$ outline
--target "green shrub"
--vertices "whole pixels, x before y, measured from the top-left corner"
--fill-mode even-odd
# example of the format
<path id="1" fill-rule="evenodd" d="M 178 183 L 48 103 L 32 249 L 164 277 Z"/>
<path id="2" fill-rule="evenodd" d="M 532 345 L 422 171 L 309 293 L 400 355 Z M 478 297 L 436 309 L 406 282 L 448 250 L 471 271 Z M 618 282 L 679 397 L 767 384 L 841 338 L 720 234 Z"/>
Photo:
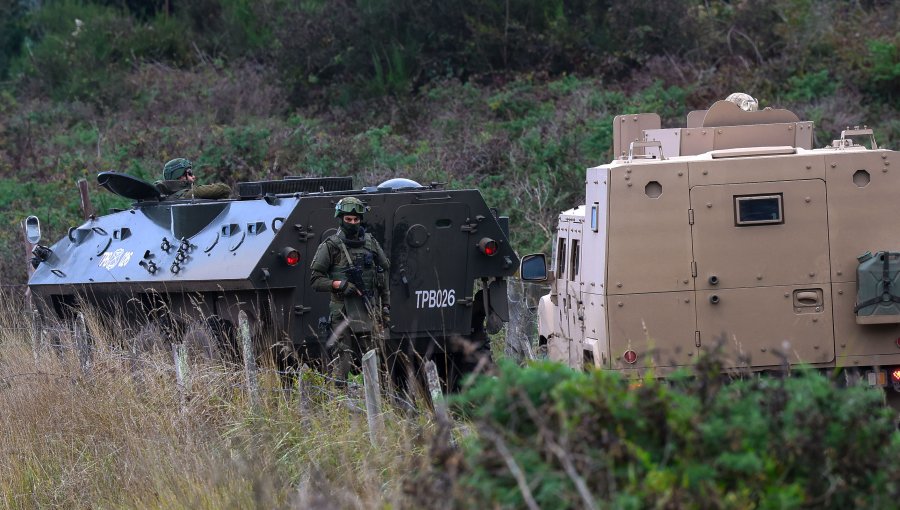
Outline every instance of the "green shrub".
<path id="1" fill-rule="evenodd" d="M 900 91 L 900 48 L 898 44 L 899 38 L 892 41 L 876 39 L 868 41 L 867 72 L 868 76 L 871 81 L 871 89 L 877 93 L 885 94 L 892 98 L 897 98 Z"/>
<path id="2" fill-rule="evenodd" d="M 828 97 L 833 95 L 837 88 L 837 83 L 830 74 L 826 68 L 819 71 L 796 76 L 789 78 L 786 92 L 784 96 L 786 100 L 793 102 L 809 102 L 824 97 Z"/>
<path id="3" fill-rule="evenodd" d="M 214 130 L 215 139 L 212 144 L 196 157 L 195 163 L 205 178 L 211 180 L 215 175 L 215 179 L 242 180 L 249 180 L 260 167 L 264 165 L 269 149 L 271 131 L 268 127 L 261 125 L 247 125 L 242 127 L 232 126 Z"/>
<path id="4" fill-rule="evenodd" d="M 29 215 L 37 215 L 41 221 L 43 244 L 52 244 L 65 234 L 68 227 L 80 222 L 80 204 L 79 197 L 73 182 L 51 182 L 47 183 L 0 178 L 0 196 L 5 197 L 0 206 L 0 228 L 5 234 L 0 239 L 0 252 L 6 255 L 0 259 L 0 281 L 7 284 L 24 282 L 27 259 L 24 250 L 21 222 Z"/>
<path id="5" fill-rule="evenodd" d="M 57 100 L 84 99 L 100 104 L 112 103 L 122 97 L 124 91 L 121 85 L 125 71 L 138 61 L 167 61 L 182 63 L 191 60 L 184 24 L 175 19 L 161 16 L 148 23 L 139 23 L 126 12 L 115 8 L 72 0 L 63 0 L 49 3 L 31 12 L 27 22 L 29 38 L 26 42 L 26 47 L 15 63 L 15 69 L 43 92 Z"/>
<path id="6" fill-rule="evenodd" d="M 813 370 L 801 370 L 787 377 L 750 377 L 724 384 L 714 367 L 690 377 L 678 374 L 667 382 L 650 378 L 639 382 L 608 371 L 577 372 L 556 364 L 545 363 L 521 368 L 502 362 L 498 378 L 483 378 L 457 400 L 457 407 L 473 420 L 479 432 L 464 444 L 466 466 L 457 495 L 463 505 L 524 508 L 523 490 L 509 467 L 515 465 L 540 508 L 580 508 L 590 499 L 602 508 L 780 508 L 793 507 L 838 508 L 891 506 L 900 494 L 900 468 L 893 462 L 872 462 L 876 459 L 894 459 L 900 452 L 900 435 L 896 434 L 891 411 L 882 407 L 880 392 L 858 387 L 841 389 Z"/>
<path id="7" fill-rule="evenodd" d="M 10 64 L 13 59 L 18 55 L 25 39 L 25 29 L 24 25 L 25 9 L 23 3 L 18 1 L 2 0 L 0 3 L 0 80 L 4 80 L 8 77 Z"/>

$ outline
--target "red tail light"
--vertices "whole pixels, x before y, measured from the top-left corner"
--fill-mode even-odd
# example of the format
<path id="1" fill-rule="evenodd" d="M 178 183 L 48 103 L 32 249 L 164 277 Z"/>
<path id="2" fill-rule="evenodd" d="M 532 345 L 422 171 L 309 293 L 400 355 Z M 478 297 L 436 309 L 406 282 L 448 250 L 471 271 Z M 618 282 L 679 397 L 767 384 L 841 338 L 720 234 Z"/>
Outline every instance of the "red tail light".
<path id="1" fill-rule="evenodd" d="M 895 368 L 890 371 L 891 382 L 894 383 L 900 383 L 900 368 Z"/>
<path id="2" fill-rule="evenodd" d="M 494 240 L 490 238 L 485 237 L 480 240 L 478 244 L 479 250 L 484 254 L 488 256 L 493 256 L 497 254 L 499 250 L 499 244 Z"/>
<path id="3" fill-rule="evenodd" d="M 288 247 L 282 251 L 282 257 L 285 263 L 289 266 L 296 266 L 300 261 L 300 256 L 299 252 L 295 249 Z"/>

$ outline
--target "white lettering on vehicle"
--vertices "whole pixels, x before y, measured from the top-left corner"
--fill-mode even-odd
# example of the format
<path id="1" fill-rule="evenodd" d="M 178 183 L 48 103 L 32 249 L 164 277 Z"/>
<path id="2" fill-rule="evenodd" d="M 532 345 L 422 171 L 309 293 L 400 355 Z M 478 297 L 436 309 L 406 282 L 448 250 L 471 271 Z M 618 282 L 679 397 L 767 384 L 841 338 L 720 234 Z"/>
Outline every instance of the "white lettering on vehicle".
<path id="1" fill-rule="evenodd" d="M 112 252 L 104 252 L 100 260 L 99 266 L 110 270 L 114 269 L 116 267 L 125 267 L 129 262 L 133 254 L 133 251 L 126 251 L 120 248 Z"/>
<path id="2" fill-rule="evenodd" d="M 416 309 L 435 308 L 445 308 L 455 305 L 455 289 L 438 289 L 434 290 L 419 290 L 415 291 L 416 297 Z"/>

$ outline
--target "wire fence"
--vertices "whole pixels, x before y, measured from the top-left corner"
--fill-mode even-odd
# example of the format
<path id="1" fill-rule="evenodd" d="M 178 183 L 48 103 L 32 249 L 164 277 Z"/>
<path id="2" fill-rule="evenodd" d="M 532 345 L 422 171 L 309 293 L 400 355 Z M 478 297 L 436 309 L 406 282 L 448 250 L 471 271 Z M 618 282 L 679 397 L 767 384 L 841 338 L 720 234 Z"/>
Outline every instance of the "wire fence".
<path id="1" fill-rule="evenodd" d="M 509 279 L 507 283 L 507 290 L 509 302 L 509 321 L 506 326 L 506 335 L 504 353 L 507 356 L 520 362 L 544 357 L 538 341 L 538 303 L 541 296 L 550 291 L 548 285 L 527 282 L 517 279 Z"/>
<path id="2" fill-rule="evenodd" d="M 245 340 L 238 360 L 210 359 L 193 346 L 189 350 L 183 339 L 162 336 L 154 339 L 149 350 L 133 337 L 121 342 L 95 342 L 91 337 L 90 324 L 80 312 L 74 321 L 41 322 L 35 314 L 26 312 L 8 315 L 0 327 L 0 337 L 5 341 L 15 338 L 24 339 L 31 346 L 35 360 L 51 355 L 77 363 L 74 371 L 90 379 L 93 367 L 118 365 L 135 374 L 145 371 L 151 371 L 175 380 L 180 399 L 184 402 L 198 376 L 217 369 L 216 383 L 226 390 L 246 392 L 252 402 L 273 395 L 301 401 L 301 406 L 308 406 L 310 401 L 323 400 L 340 401 L 354 412 L 367 413 L 362 393 L 369 397 L 365 381 L 357 377 L 342 378 L 329 371 L 313 370 L 305 365 L 277 370 L 272 363 L 257 366 L 249 329 L 241 332 Z M 509 320 L 505 328 L 504 354 L 520 362 L 540 357 L 537 341 L 537 305 L 541 295 L 547 292 L 546 286 L 509 279 L 508 284 Z M 390 369 L 382 367 L 380 376 L 387 384 L 380 385 L 377 393 L 407 412 L 422 413 L 421 401 L 431 402 L 423 408 L 434 413 L 440 406 L 433 406 L 435 399 L 444 400 L 436 372 L 431 386 L 425 376 L 407 374 L 407 385 L 396 385 Z M 11 385 L 30 378 L 72 377 L 72 367 L 61 366 L 61 373 L 51 373 L 46 370 L 0 375 L 0 385 Z M 7 288 L 26 289 L 24 285 L 0 284 L 6 296 L 15 295 L 15 289 L 6 293 Z M 278 380 L 281 384 L 259 384 L 260 379 L 269 381 Z M 128 338 L 129 332 L 116 332 Z"/>
<path id="3" fill-rule="evenodd" d="M 76 319 L 71 327 L 60 323 L 38 327 L 33 324 L 0 327 L 3 338 L 20 337 L 30 344 L 36 363 L 42 357 L 51 356 L 59 360 L 70 360 L 81 365 L 74 370 L 64 364 L 56 366 L 62 369 L 56 374 L 45 366 L 39 370 L 0 375 L 0 385 L 7 386 L 29 380 L 53 378 L 66 379 L 76 374 L 89 378 L 96 365 L 124 367 L 139 379 L 142 373 L 165 374 L 177 382 L 182 401 L 189 395 L 191 387 L 199 382 L 196 378 L 214 371 L 216 383 L 221 389 L 245 391 L 252 400 L 264 395 L 279 396 L 286 400 L 302 400 L 301 406 L 308 407 L 310 401 L 338 401 L 354 413 L 368 413 L 363 401 L 364 384 L 355 377 L 345 379 L 328 372 L 316 371 L 305 365 L 281 370 L 270 366 L 253 366 L 254 376 L 246 378 L 248 367 L 236 361 L 206 359 L 202 354 L 189 354 L 183 343 L 172 343 L 172 356 L 167 355 L 160 350 L 135 351 L 134 346 L 109 344 L 93 345 L 83 319 Z M 395 406 L 410 412 L 421 412 L 421 407 L 410 393 L 388 384 L 380 385 L 379 392 Z M 261 380 L 279 380 L 280 384 L 259 385 L 256 381 Z M 389 374 L 381 374 L 382 378 L 389 380 Z"/>

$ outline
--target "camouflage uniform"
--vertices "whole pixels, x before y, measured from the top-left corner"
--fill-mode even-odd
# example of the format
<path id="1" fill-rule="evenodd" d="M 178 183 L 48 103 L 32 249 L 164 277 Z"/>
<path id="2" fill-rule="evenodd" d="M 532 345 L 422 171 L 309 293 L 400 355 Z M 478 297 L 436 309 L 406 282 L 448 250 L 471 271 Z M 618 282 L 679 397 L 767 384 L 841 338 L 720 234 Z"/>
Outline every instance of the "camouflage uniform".
<path id="1" fill-rule="evenodd" d="M 229 198 L 231 194 L 231 187 L 223 183 L 216 183 L 201 185 L 193 185 L 190 182 L 177 180 L 162 180 L 155 183 L 156 188 L 165 196 L 163 200 L 175 200 L 196 198 L 197 199 L 222 199 Z"/>
<path id="2" fill-rule="evenodd" d="M 163 180 L 155 182 L 156 189 L 163 195 L 163 200 L 198 199 L 222 199 L 229 198 L 231 194 L 231 188 L 223 183 L 216 183 L 204 185 L 194 185 L 194 179 L 192 171 L 192 162 L 184 158 L 176 158 L 165 163 L 163 171 Z"/>
<path id="3" fill-rule="evenodd" d="M 349 240 L 343 228 L 336 234 L 329 237 L 320 244 L 311 263 L 311 285 L 315 291 L 331 292 L 331 298 L 329 319 L 332 329 L 341 332 L 333 348 L 343 364 L 348 364 L 347 356 L 358 357 L 361 353 L 373 348 L 372 341 L 373 332 L 389 320 L 389 289 L 388 285 L 389 261 L 378 242 L 360 226 L 358 236 Z M 357 294 L 355 286 L 347 285 L 351 263 L 360 270 L 364 296 Z M 345 283 L 343 289 L 334 289 L 332 283 L 337 280 Z M 344 366 L 341 371 L 347 372 L 348 367 Z M 346 327 L 341 326 L 346 320 Z"/>

